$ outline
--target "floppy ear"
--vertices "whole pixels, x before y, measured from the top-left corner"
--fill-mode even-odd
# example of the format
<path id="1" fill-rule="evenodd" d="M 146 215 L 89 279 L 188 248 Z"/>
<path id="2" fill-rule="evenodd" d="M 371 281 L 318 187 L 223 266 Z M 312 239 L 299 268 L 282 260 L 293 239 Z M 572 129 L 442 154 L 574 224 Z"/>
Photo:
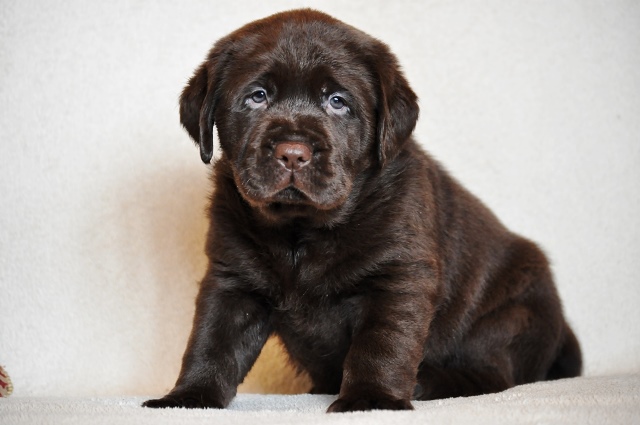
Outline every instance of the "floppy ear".
<path id="1" fill-rule="evenodd" d="M 395 57 L 386 45 L 380 43 L 374 49 L 373 62 L 378 85 L 377 129 L 378 156 L 381 165 L 394 158 L 400 151 L 403 145 L 409 138 L 415 127 L 419 113 L 419 108 L 416 95 L 410 87 L 400 69 Z"/>
<path id="2" fill-rule="evenodd" d="M 180 121 L 191 137 L 199 145 L 201 158 L 204 163 L 210 163 L 213 153 L 213 136 L 214 114 L 217 101 L 216 89 L 221 59 L 223 51 L 222 43 L 218 43 L 210 52 L 206 60 L 195 72 L 184 89 L 180 97 Z"/>

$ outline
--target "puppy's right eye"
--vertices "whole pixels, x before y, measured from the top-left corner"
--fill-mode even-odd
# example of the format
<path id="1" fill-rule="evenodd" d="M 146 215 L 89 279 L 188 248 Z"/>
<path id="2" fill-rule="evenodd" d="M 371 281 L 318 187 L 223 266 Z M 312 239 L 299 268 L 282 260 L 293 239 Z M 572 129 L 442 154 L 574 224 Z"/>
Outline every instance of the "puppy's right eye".
<path id="1" fill-rule="evenodd" d="M 246 103 L 249 107 L 254 109 L 266 106 L 267 100 L 267 95 L 265 90 L 260 89 L 255 91 L 247 98 Z"/>
<path id="2" fill-rule="evenodd" d="M 266 101 L 266 94 L 264 90 L 259 90 L 255 92 L 254 92 L 251 97 L 254 102 L 257 103 L 261 103 L 265 101 Z"/>

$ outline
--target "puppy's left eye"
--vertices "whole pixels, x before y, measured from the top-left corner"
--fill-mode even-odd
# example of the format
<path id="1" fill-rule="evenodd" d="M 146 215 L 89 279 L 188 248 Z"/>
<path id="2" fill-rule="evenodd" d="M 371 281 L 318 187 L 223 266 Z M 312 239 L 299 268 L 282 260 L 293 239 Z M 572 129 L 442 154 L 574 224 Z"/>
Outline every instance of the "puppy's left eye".
<path id="1" fill-rule="evenodd" d="M 344 101 L 341 97 L 337 96 L 333 96 L 330 100 L 330 104 L 333 109 L 341 109 L 346 106 Z"/>
<path id="2" fill-rule="evenodd" d="M 327 105 L 327 109 L 333 113 L 341 115 L 346 114 L 349 110 L 345 100 L 341 96 L 333 95 L 329 97 Z"/>

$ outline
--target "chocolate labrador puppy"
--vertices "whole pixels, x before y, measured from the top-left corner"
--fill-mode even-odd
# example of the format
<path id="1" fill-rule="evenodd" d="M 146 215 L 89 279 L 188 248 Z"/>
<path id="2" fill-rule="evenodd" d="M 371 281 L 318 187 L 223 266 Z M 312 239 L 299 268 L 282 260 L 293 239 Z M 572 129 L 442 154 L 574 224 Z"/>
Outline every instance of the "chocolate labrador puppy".
<path id="1" fill-rule="evenodd" d="M 418 116 L 417 99 L 401 72 L 396 59 L 385 44 L 325 14 L 307 9 L 281 13 L 249 24 L 218 41 L 188 83 L 180 99 L 180 121 L 199 147 L 202 160 L 209 164 L 213 153 L 213 125 L 217 125 L 222 156 L 214 164 L 214 190 L 209 214 L 211 223 L 206 246 L 209 264 L 198 293 L 193 328 L 175 388 L 165 397 L 143 403 L 148 407 L 227 407 L 270 334 L 280 335 L 294 365 L 310 374 L 314 393 L 340 394 L 328 411 L 335 412 L 376 409 L 412 409 L 411 399 L 424 400 L 498 392 L 518 384 L 580 375 L 581 355 L 577 340 L 565 320 L 547 260 L 537 245 L 507 230 L 489 210 L 425 153 L 411 136 Z"/>

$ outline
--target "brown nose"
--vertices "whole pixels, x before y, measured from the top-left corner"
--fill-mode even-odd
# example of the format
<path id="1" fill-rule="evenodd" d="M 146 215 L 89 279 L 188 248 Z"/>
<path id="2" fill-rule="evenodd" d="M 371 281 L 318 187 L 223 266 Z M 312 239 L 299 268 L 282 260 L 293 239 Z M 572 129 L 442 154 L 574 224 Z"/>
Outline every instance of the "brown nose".
<path id="1" fill-rule="evenodd" d="M 282 163 L 288 170 L 295 171 L 307 165 L 311 160 L 311 151 L 309 147 L 303 143 L 295 142 L 283 142 L 276 145 L 275 150 L 275 158 Z"/>

